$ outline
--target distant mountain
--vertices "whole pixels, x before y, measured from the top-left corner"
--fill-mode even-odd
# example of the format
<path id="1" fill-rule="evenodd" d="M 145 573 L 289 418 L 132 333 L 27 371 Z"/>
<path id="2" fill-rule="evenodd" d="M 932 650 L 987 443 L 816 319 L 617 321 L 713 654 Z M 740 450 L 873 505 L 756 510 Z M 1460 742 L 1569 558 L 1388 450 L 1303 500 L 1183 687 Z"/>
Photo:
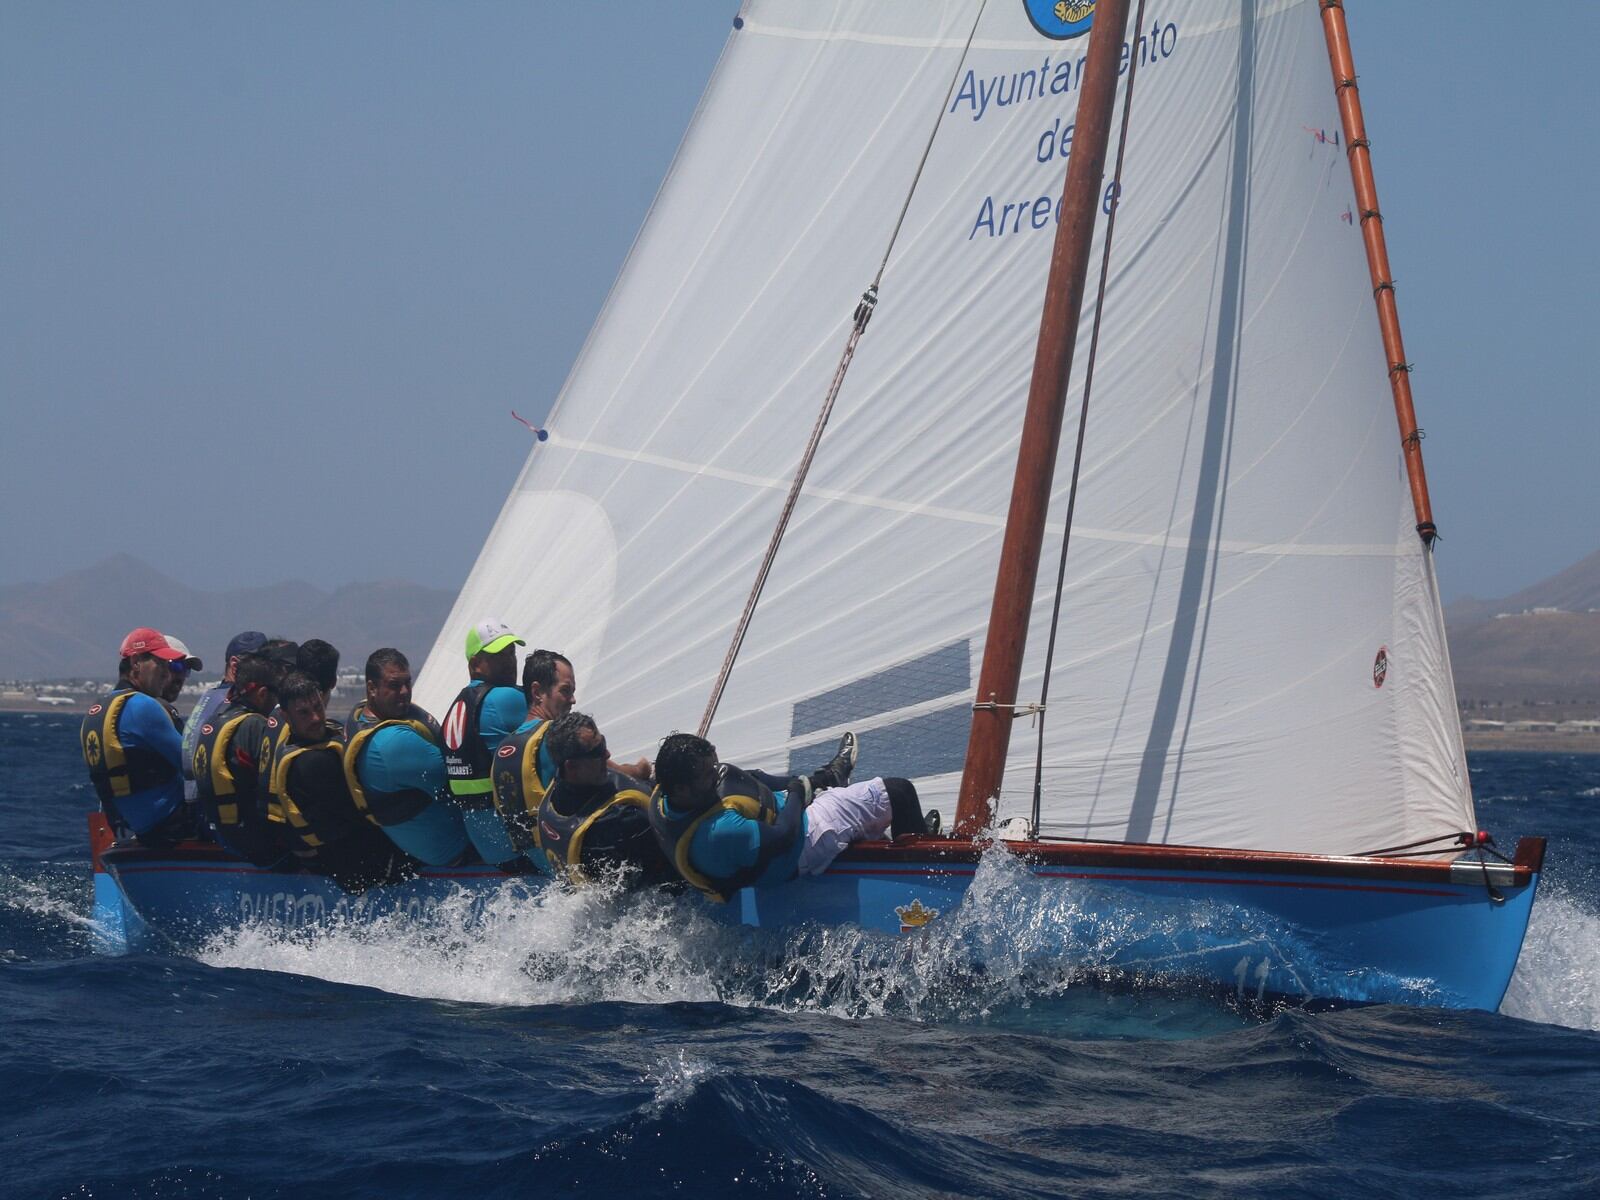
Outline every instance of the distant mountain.
<path id="1" fill-rule="evenodd" d="M 1554 575 L 1499 600 L 1461 600 L 1447 606 L 1446 613 L 1457 692 L 1462 699 L 1510 698 L 1553 701 L 1600 700 L 1600 610 L 1600 563 L 1599 551 Z"/>
<path id="2" fill-rule="evenodd" d="M 1510 596 L 1496 600 L 1462 599 L 1445 606 L 1446 617 L 1452 628 L 1491 618 L 1498 614 L 1524 612 L 1537 608 L 1555 608 L 1568 612 L 1579 613 L 1600 608 L 1600 550 L 1561 571 Z"/>
<path id="3" fill-rule="evenodd" d="M 320 636 L 340 649 L 343 664 L 360 664 L 371 650 L 387 644 L 401 648 L 419 666 L 447 615 L 454 593 L 398 581 L 349 584 L 331 592 L 299 580 L 256 588 L 215 592 L 196 590 L 169 577 L 135 557 L 120 555 L 51 581 L 0 587 L 0 679 L 106 678 L 115 670 L 117 645 L 130 629 L 146 624 L 180 638 L 205 661 L 208 675 L 220 670 L 226 642 L 240 630 L 254 629 L 299 640 Z"/>

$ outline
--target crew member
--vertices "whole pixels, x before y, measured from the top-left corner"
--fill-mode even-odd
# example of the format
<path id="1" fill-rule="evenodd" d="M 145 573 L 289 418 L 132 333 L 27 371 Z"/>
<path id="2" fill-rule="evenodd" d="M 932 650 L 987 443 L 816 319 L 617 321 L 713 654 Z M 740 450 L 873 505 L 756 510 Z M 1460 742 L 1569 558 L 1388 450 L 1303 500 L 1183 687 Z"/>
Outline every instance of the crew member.
<path id="1" fill-rule="evenodd" d="M 513 851 L 525 859 L 497 864 L 508 870 L 524 869 L 529 861 L 535 869 L 545 870 L 544 859 L 537 846 L 537 814 L 556 770 L 544 742 L 550 723 L 570 713 L 575 699 L 575 679 L 570 661 L 561 654 L 545 649 L 535 649 L 526 656 L 522 672 L 523 690 L 527 697 L 526 717 L 502 743 L 493 757 L 493 799 Z"/>
<path id="2" fill-rule="evenodd" d="M 144 845 L 164 848 L 193 834 L 192 819 L 183 802 L 180 729 L 169 707 L 159 698 L 173 677 L 172 664 L 188 657 L 154 629 L 142 627 L 127 634 L 120 647 L 119 678 L 110 695 L 90 707 L 79 730 L 82 753 L 102 809 L 120 837 L 133 836 Z"/>
<path id="3" fill-rule="evenodd" d="M 313 638 L 301 643 L 297 648 L 295 669 L 309 676 L 317 683 L 325 709 L 336 686 L 340 656 L 339 651 L 327 641 Z"/>
<path id="4" fill-rule="evenodd" d="M 555 773 L 555 765 L 542 743 L 550 724 L 571 712 L 575 702 L 575 675 L 571 662 L 564 655 L 545 649 L 535 649 L 528 654 L 522 667 L 522 689 L 528 699 L 526 717 L 502 743 L 493 758 L 494 803 L 513 849 L 528 859 L 499 863 L 506 870 L 526 869 L 527 861 L 542 871 L 544 859 L 537 846 L 537 813 Z M 632 777 L 636 782 L 650 780 L 650 761 L 642 758 L 631 765 L 607 761 L 607 768 Z"/>
<path id="5" fill-rule="evenodd" d="M 207 722 L 226 704 L 229 691 L 234 681 L 238 663 L 243 656 L 258 653 L 264 648 L 268 640 L 265 634 L 255 631 L 245 631 L 234 636 L 227 645 L 221 681 L 204 692 L 191 711 L 183 729 L 182 756 L 185 798 L 193 802 L 197 795 L 191 765 L 201 726 Z"/>
<path id="6" fill-rule="evenodd" d="M 663 852 L 649 822 L 649 796 L 636 778 L 610 767 L 606 742 L 591 717 L 572 711 L 549 724 L 542 743 L 555 767 L 556 775 L 538 810 L 538 826 L 542 851 L 555 874 L 577 884 L 603 875 L 620 876 L 629 887 L 658 886 L 676 881 L 679 873 Z"/>
<path id="7" fill-rule="evenodd" d="M 832 764 L 817 776 L 792 778 L 782 790 L 775 790 L 754 773 L 718 762 L 714 745 L 694 735 L 674 734 L 665 739 L 654 763 L 658 788 L 648 814 L 661 847 L 686 881 L 711 898 L 726 900 L 743 886 L 774 886 L 804 875 L 820 873 L 848 843 L 892 831 L 894 836 L 927 832 L 927 819 L 921 811 L 914 787 L 908 780 L 875 778 L 849 786 L 817 788 L 832 772 Z M 853 762 L 854 738 L 849 736 L 841 754 L 850 749 Z"/>
<path id="8" fill-rule="evenodd" d="M 190 674 L 203 669 L 202 660 L 192 654 L 184 643 L 175 637 L 168 636 L 167 640 L 170 648 L 179 652 L 183 657 L 169 661 L 171 676 L 163 690 L 161 698 L 168 708 L 172 716 L 181 723 L 181 716 L 174 706 L 182 691 Z"/>
<path id="9" fill-rule="evenodd" d="M 336 685 L 339 653 L 335 647 L 320 639 L 310 639 L 295 648 L 294 661 L 287 669 L 288 673 L 303 673 L 317 682 L 325 710 Z M 273 757 L 283 751 L 291 738 L 291 726 L 281 708 L 280 700 L 280 710 L 276 710 L 267 718 Z M 276 793 L 269 797 L 269 812 L 277 819 L 286 819 L 279 809 Z M 261 764 L 260 771 L 264 783 L 271 779 L 273 765 L 270 759 Z M 343 726 L 337 726 L 339 737 L 343 742 Z"/>
<path id="10" fill-rule="evenodd" d="M 348 788 L 343 765 L 343 727 L 326 719 L 322 681 L 302 672 L 291 672 L 278 688 L 279 716 L 290 730 L 288 739 L 273 755 L 269 786 L 280 807 L 294 842 L 293 854 L 306 868 L 331 877 L 346 891 L 358 892 L 377 884 L 397 882 L 413 876 L 415 863 L 357 808 Z"/>
<path id="11" fill-rule="evenodd" d="M 266 656 L 249 655 L 240 658 L 226 706 L 201 725 L 192 765 L 202 810 L 223 847 L 261 867 L 278 866 L 290 852 L 291 843 L 281 810 L 269 805 L 270 795 L 258 778 L 264 763 L 271 759 L 272 734 L 266 722 L 276 702 L 275 690 L 284 673 L 279 663 Z"/>
<path id="12" fill-rule="evenodd" d="M 355 706 L 345 720 L 345 731 L 347 742 L 363 727 L 377 724 L 382 718 L 377 715 L 378 710 L 399 714 L 402 719 L 418 721 L 428 726 L 437 740 L 440 734 L 438 723 L 432 715 L 412 702 L 412 674 L 406 656 L 396 649 L 386 647 L 375 651 L 368 657 L 365 667 L 365 698 Z"/>
<path id="13" fill-rule="evenodd" d="M 466 654 L 471 681 L 452 702 L 442 722 L 444 758 L 450 794 L 461 812 L 469 838 L 484 863 L 512 865 L 519 856 L 495 805 L 492 767 L 501 742 L 522 724 L 528 707 L 527 698 L 517 686 L 516 646 L 525 645 L 504 623 L 488 618 L 469 629 L 466 640 Z"/>
<path id="14" fill-rule="evenodd" d="M 459 810 L 449 802 L 444 760 L 435 728 L 411 715 L 411 674 L 403 654 L 387 647 L 369 657 L 367 671 L 367 704 L 371 720 L 358 724 L 344 751 L 344 768 L 347 784 L 356 806 L 402 850 L 424 863 L 435 866 L 453 865 L 468 859 L 471 848 Z M 374 686 L 374 664 L 379 667 L 379 686 Z"/>

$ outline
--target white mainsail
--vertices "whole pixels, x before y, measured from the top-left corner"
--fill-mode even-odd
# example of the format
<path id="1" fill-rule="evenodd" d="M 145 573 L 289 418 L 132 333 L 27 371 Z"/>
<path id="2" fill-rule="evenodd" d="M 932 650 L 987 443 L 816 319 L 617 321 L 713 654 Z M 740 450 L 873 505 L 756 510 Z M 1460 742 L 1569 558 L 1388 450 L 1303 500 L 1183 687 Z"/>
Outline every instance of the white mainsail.
<path id="1" fill-rule="evenodd" d="M 926 802 L 952 809 L 983 642 L 1086 43 L 1042 37 L 1018 0 L 989 0 L 967 51 L 977 0 L 748 0 L 681 149 L 619 279 L 425 666 L 418 700 L 436 710 L 460 686 L 465 628 L 487 614 L 575 660 L 580 707 L 596 716 L 618 756 L 650 752 L 667 731 L 695 728 L 864 289 L 882 257 L 936 117 L 945 110 L 866 331 L 711 730 L 724 759 L 770 769 L 819 763 L 843 728 L 862 734 L 862 771 L 914 776 Z M 1352 853 L 1474 826 L 1431 559 L 1416 536 L 1316 1 L 1190 0 L 1156 6 L 1125 52 L 1140 63 L 1043 753 L 1044 831 L 1101 838 L 1328 853 Z M 1053 590 L 1055 550 L 1047 540 L 1020 699 L 1039 693 Z M 1000 812 L 1029 811 L 1035 742 L 1026 720 L 1017 721 Z M 1089 332 L 1085 320 L 1068 407 L 1076 415 Z"/>

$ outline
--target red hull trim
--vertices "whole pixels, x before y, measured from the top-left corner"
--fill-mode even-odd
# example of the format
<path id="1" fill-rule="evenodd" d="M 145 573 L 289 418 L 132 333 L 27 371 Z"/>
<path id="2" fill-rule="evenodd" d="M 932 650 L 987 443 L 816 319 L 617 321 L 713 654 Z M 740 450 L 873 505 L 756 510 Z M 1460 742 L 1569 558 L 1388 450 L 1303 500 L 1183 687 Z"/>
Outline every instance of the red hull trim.
<path id="1" fill-rule="evenodd" d="M 1008 849 L 1036 866 L 1067 868 L 1104 867 L 1109 868 L 1318 877 L 1343 881 L 1357 879 L 1421 885 L 1451 885 L 1451 858 L 1408 859 L 1371 856 L 1327 856 L 1218 848 L 1157 845 L 1056 842 L 1004 842 Z M 969 841 L 941 838 L 906 837 L 895 842 L 862 842 L 847 848 L 836 861 L 842 867 L 901 863 L 976 864 L 984 848 Z M 1536 837 L 1519 839 L 1514 860 L 1515 886 L 1530 884 L 1542 865 L 1546 839 Z"/>

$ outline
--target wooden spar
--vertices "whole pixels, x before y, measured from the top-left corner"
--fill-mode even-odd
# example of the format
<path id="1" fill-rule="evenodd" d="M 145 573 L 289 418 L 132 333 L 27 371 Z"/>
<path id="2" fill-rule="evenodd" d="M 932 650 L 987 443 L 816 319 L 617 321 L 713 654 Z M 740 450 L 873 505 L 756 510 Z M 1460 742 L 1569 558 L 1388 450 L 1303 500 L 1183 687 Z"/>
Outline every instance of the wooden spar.
<path id="1" fill-rule="evenodd" d="M 1088 46 L 1063 197 L 1062 214 L 1053 249 L 1015 475 L 954 826 L 956 836 L 974 837 L 988 821 L 990 800 L 998 795 L 1004 771 L 1038 570 L 1077 328 L 1080 316 L 1112 118 L 1120 57 L 1126 32 L 1130 0 L 1098 0 Z"/>
<path id="2" fill-rule="evenodd" d="M 1403 455 L 1413 501 L 1417 533 L 1429 545 L 1438 534 L 1433 520 L 1409 378 L 1409 371 L 1401 335 L 1395 295 L 1345 17 L 1341 0 L 1321 0 L 1321 13 L 1353 182 L 1399 427 Z"/>

